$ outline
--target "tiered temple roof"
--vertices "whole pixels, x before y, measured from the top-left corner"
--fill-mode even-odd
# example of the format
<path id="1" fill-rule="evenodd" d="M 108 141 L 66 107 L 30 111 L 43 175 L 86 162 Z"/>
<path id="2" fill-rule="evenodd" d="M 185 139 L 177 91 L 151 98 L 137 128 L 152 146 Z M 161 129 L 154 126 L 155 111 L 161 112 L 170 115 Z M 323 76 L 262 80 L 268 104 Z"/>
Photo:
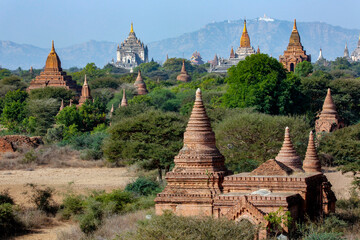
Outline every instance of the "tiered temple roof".
<path id="1" fill-rule="evenodd" d="M 178 74 L 177 79 L 178 81 L 189 82 L 191 80 L 191 76 L 187 73 L 185 66 L 185 61 L 183 60 L 181 71 L 179 75 Z"/>
<path id="2" fill-rule="evenodd" d="M 47 58 L 45 66 L 44 71 L 41 72 L 39 76 L 38 76 L 30 82 L 30 86 L 27 89 L 28 92 L 34 89 L 48 87 L 61 87 L 72 90 L 76 91 L 78 94 L 80 91 L 80 87 L 73 81 L 71 76 L 67 75 L 66 72 L 62 71 L 60 58 L 58 56 L 55 50 L 54 41 L 52 41 L 52 47 L 50 52 Z"/>
<path id="3" fill-rule="evenodd" d="M 300 36 L 298 30 L 297 31 L 296 18 L 294 21 L 293 29 L 290 37 L 288 46 L 283 55 L 279 57 L 279 60 L 284 66 L 288 71 L 290 71 L 294 72 L 297 64 L 304 61 L 308 61 L 311 62 L 311 57 L 310 55 L 306 55 L 306 51 L 304 50 L 302 45 L 300 41 Z"/>

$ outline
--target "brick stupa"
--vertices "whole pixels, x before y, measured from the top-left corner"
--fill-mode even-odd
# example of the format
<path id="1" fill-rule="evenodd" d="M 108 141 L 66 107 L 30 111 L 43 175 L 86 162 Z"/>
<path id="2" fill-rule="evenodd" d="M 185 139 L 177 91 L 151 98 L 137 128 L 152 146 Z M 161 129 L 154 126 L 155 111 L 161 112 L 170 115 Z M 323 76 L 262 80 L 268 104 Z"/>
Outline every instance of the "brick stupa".
<path id="1" fill-rule="evenodd" d="M 189 82 L 191 79 L 190 75 L 187 72 L 185 66 L 185 61 L 183 60 L 181 71 L 179 75 L 177 76 L 177 80 L 180 81 L 185 82 Z"/>
<path id="2" fill-rule="evenodd" d="M 309 135 L 309 138 L 308 145 L 305 158 L 303 164 L 303 168 L 305 172 L 321 172 L 321 163 L 316 152 L 316 150 L 314 140 L 313 132 L 311 131 Z"/>
<path id="3" fill-rule="evenodd" d="M 298 31 L 297 29 L 296 20 L 295 18 L 293 28 L 289 41 L 289 43 L 286 50 L 285 50 L 283 55 L 279 57 L 279 62 L 281 62 L 288 71 L 294 72 L 295 70 L 296 65 L 301 62 L 306 61 L 311 62 L 311 56 L 306 54 L 306 51 L 304 50 L 302 45 L 300 41 L 300 36 Z"/>
<path id="4" fill-rule="evenodd" d="M 121 103 L 121 107 L 125 107 L 128 106 L 128 102 L 127 102 L 125 89 L 123 89 L 123 94 Z"/>
<path id="5" fill-rule="evenodd" d="M 270 223 L 264 218 L 268 213 L 276 211 L 282 208 L 284 212 L 289 211 L 294 223 L 300 221 L 307 216 L 312 219 L 328 214 L 335 211 L 336 198 L 326 177 L 320 170 L 314 154 L 313 142 L 310 140 L 303 172 L 301 162 L 292 145 L 288 128 L 286 129 L 284 143 L 276 159 L 270 159 L 251 172 L 247 172 L 231 175 L 224 165 L 224 158 L 216 147 L 215 142 L 215 136 L 211 128 L 201 97 L 201 91 L 197 89 L 195 102 L 184 137 L 184 145 L 174 160 L 175 165 L 174 169 L 166 174 L 167 185 L 162 193 L 157 194 L 155 208 L 157 214 L 162 214 L 164 210 L 169 210 L 178 215 L 189 216 L 212 216 L 216 218 L 224 217 L 236 221 L 246 220 L 255 225 L 260 225 L 258 239 L 264 239 L 269 236 L 265 228 Z M 283 231 L 289 232 L 288 226 L 282 225 Z"/>
<path id="6" fill-rule="evenodd" d="M 60 59 L 57 54 L 54 47 L 54 41 L 52 41 L 52 48 L 47 58 L 45 66 L 44 71 L 38 76 L 30 82 L 30 86 L 27 89 L 28 92 L 34 89 L 48 87 L 62 87 L 67 89 L 74 90 L 78 95 L 80 91 L 80 87 L 73 81 L 71 76 L 67 75 L 66 72 L 62 71 Z"/>
<path id="7" fill-rule="evenodd" d="M 216 195 L 221 193 L 222 188 L 221 183 L 228 172 L 224 164 L 224 158 L 216 147 L 215 140 L 215 135 L 211 128 L 210 122 L 205 110 L 200 89 L 196 90 L 196 99 L 184 136 L 184 144 L 178 155 L 174 159 L 175 166 L 172 171 L 166 174 L 167 185 L 163 192 L 159 194 L 155 200 L 157 204 L 155 209 L 157 214 L 161 214 L 165 210 L 171 210 L 177 214 L 186 216 L 193 215 L 205 215 L 209 216 L 213 214 L 213 209 L 212 204 Z"/>
<path id="8" fill-rule="evenodd" d="M 323 133 L 324 132 L 328 133 L 344 127 L 344 123 L 340 118 L 336 110 L 336 107 L 332 98 L 330 88 L 329 88 L 325 99 L 321 113 L 320 112 L 319 117 L 315 122 L 315 130 L 317 134 Z"/>
<path id="9" fill-rule="evenodd" d="M 90 92 L 90 88 L 88 84 L 86 75 L 85 74 L 84 81 L 82 88 L 81 95 L 80 97 L 78 106 L 80 106 L 84 104 L 87 100 L 92 100 L 92 97 Z"/>
<path id="10" fill-rule="evenodd" d="M 137 89 L 137 95 L 145 95 L 149 92 L 148 91 L 146 87 L 146 85 L 142 78 L 140 69 L 138 72 L 138 75 L 136 80 L 134 84 Z"/>

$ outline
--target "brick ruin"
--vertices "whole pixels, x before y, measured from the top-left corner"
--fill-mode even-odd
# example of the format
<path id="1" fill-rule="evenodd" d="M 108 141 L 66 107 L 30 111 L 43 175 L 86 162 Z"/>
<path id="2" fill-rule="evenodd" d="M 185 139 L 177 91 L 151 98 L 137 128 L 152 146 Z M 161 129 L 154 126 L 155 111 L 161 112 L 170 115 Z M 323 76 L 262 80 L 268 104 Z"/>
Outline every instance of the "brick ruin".
<path id="1" fill-rule="evenodd" d="M 41 137 L 31 137 L 20 135 L 6 135 L 8 136 L 4 136 L 0 137 L 0 154 L 3 153 L 10 152 L 14 152 L 22 148 L 36 148 L 40 145 L 43 144 Z"/>
<path id="2" fill-rule="evenodd" d="M 134 84 L 134 85 L 136 88 L 137 89 L 136 92 L 137 95 L 145 95 L 149 92 L 148 91 L 146 87 L 146 85 L 142 78 L 140 69 L 138 72 L 138 75 Z"/>
<path id="3" fill-rule="evenodd" d="M 184 136 L 184 145 L 174 160 L 175 166 L 172 171 L 166 174 L 167 185 L 163 191 L 157 195 L 155 209 L 157 214 L 162 214 L 164 210 L 169 210 L 178 215 L 189 216 L 212 216 L 216 218 L 224 217 L 236 221 L 247 220 L 256 225 L 260 224 L 264 226 L 258 231 L 261 239 L 266 238 L 267 234 L 266 228 L 269 224 L 264 218 L 268 213 L 276 211 L 281 207 L 284 211 L 289 211 L 291 216 L 295 220 L 302 220 L 306 215 L 313 218 L 335 211 L 336 198 L 326 177 L 321 171 L 321 165 L 316 153 L 313 134 L 309 134 L 309 141 L 305 159 L 302 163 L 294 148 L 290 137 L 289 128 L 285 128 L 285 135 L 283 145 L 275 159 L 270 159 L 251 172 L 245 172 L 233 175 L 224 165 L 224 158 L 216 147 L 215 140 L 215 135 L 212 129 L 203 104 L 200 88 L 196 93 L 196 99 Z M 289 229 L 283 225 L 283 229 L 286 233 Z"/>
<path id="4" fill-rule="evenodd" d="M 181 71 L 179 75 L 177 76 L 177 80 L 180 81 L 185 82 L 189 82 L 191 80 L 191 76 L 187 73 L 185 66 L 185 61 L 183 60 Z"/>

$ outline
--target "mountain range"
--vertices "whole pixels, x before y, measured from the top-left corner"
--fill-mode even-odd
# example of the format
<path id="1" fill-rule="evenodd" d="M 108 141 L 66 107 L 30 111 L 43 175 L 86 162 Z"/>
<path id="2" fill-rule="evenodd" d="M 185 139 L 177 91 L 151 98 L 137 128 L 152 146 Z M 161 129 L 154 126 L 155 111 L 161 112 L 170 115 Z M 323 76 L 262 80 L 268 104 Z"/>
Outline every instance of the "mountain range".
<path id="1" fill-rule="evenodd" d="M 147 43 L 149 50 L 149 56 L 156 61 L 164 62 L 168 53 L 168 57 L 184 57 L 189 59 L 194 51 L 199 51 L 204 61 L 213 59 L 215 54 L 225 58 L 229 57 L 231 47 L 237 48 L 240 43 L 240 39 L 244 24 L 244 20 L 240 19 L 235 21 L 226 21 L 210 23 L 198 30 L 193 32 L 183 34 L 177 37 L 169 38 L 154 42 Z M 326 59 L 331 60 L 343 55 L 345 45 L 347 42 L 350 53 L 356 48 L 360 31 L 357 29 L 347 29 L 339 26 L 335 26 L 321 22 L 297 22 L 297 26 L 301 37 L 301 41 L 307 53 L 312 55 L 312 62 L 316 61 L 321 47 L 323 51 L 323 55 Z M 294 22 L 267 18 L 247 19 L 247 29 L 251 40 L 251 44 L 256 50 L 259 45 L 261 53 L 266 53 L 276 58 L 286 49 Z M 118 43 L 114 42 L 98 41 L 91 40 L 82 44 L 78 44 L 63 48 L 55 48 L 62 62 L 63 69 L 75 66 L 79 67 L 83 67 L 90 62 L 94 62 L 97 66 L 102 67 L 115 58 L 117 44 L 125 39 L 119 39 Z M 28 69 L 32 66 L 35 68 L 42 68 L 50 51 L 51 43 L 47 49 L 27 44 L 20 44 L 9 41 L 0 41 L 0 66 L 11 69 L 21 68 Z M 136 33 L 141 39 L 141 32 Z"/>

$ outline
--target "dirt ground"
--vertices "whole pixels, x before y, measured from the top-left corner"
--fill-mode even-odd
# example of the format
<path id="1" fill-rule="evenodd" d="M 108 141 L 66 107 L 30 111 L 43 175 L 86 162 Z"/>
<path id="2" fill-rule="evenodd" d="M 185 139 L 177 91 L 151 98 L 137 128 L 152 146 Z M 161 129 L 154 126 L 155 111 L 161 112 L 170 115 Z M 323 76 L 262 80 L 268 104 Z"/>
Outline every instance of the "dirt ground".
<path id="1" fill-rule="evenodd" d="M 85 193 L 92 190 L 104 190 L 108 191 L 119 188 L 123 188 L 134 179 L 134 174 L 130 174 L 126 168 L 39 168 L 31 171 L 21 170 L 4 170 L 0 171 L 0 191 L 8 189 L 10 194 L 15 200 L 17 204 L 27 206 L 31 205 L 28 200 L 31 188 L 24 185 L 32 183 L 40 186 L 42 185 L 51 187 L 55 189 L 55 193 L 54 200 L 60 202 L 64 194 L 71 189 L 76 192 L 81 193 Z"/>
<path id="2" fill-rule="evenodd" d="M 15 199 L 16 203 L 25 206 L 31 206 L 29 200 L 30 188 L 24 185 L 31 183 L 39 185 L 49 186 L 55 189 L 55 201 L 60 203 L 64 194 L 71 189 L 78 193 L 85 193 L 92 190 L 102 190 L 111 191 L 112 189 L 123 188 L 128 183 L 134 180 L 134 174 L 130 172 L 125 168 L 40 168 L 32 171 L 22 170 L 4 170 L 0 171 L 0 191 L 8 189 L 11 196 Z M 338 199 L 344 198 L 348 198 L 350 194 L 352 175 L 348 174 L 344 175 L 332 168 L 325 170 L 325 174 L 333 186 L 332 188 Z M 56 239 L 56 233 L 63 230 L 69 229 L 72 225 L 69 223 L 61 223 L 61 222 L 27 235 L 13 238 L 17 240 L 45 240 Z"/>

